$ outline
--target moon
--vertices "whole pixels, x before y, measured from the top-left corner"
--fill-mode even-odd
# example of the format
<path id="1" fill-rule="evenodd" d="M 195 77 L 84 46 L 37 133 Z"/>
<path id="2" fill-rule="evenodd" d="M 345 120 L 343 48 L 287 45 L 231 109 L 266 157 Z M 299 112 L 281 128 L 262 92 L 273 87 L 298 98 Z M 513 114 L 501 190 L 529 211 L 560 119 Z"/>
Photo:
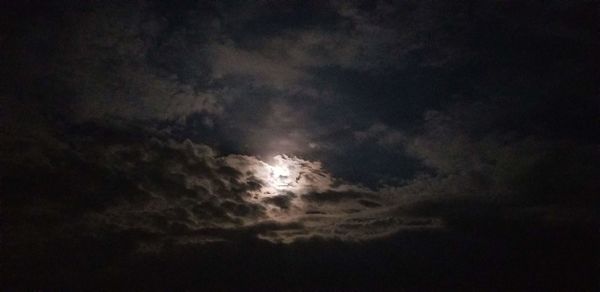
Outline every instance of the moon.
<path id="1" fill-rule="evenodd" d="M 296 179 L 300 174 L 296 171 L 295 160 L 291 159 L 285 155 L 278 155 L 273 157 L 274 163 L 273 165 L 268 165 L 269 171 L 269 180 L 272 187 L 278 190 L 287 189 L 296 186 Z"/>

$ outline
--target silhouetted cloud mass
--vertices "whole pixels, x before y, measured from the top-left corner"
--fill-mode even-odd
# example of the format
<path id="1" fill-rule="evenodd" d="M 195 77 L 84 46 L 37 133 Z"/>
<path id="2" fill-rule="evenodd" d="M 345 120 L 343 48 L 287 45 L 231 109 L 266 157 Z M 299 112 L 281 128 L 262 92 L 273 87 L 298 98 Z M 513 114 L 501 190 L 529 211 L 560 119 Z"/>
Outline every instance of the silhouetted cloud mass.
<path id="1" fill-rule="evenodd" d="M 600 175 L 599 96 L 600 73 L 599 8 L 597 1 L 469 1 L 457 3 L 445 1 L 188 1 L 173 3 L 157 0 L 128 2 L 68 1 L 16 1 L 3 5 L 0 14 L 0 193 L 2 289 L 281 290 L 538 290 L 597 291 Z"/>

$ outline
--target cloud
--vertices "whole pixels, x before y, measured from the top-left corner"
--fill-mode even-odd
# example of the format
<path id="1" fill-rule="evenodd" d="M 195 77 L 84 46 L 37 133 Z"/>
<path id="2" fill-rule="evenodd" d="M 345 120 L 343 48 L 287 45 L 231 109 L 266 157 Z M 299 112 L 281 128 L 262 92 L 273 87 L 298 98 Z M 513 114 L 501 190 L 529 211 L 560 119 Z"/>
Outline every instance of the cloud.
<path id="1" fill-rule="evenodd" d="M 334 1 L 334 5 L 338 14 L 351 23 L 353 29 L 352 36 L 362 44 L 360 59 L 356 60 L 353 66 L 365 70 L 378 70 L 382 68 L 401 68 L 409 63 L 417 61 L 420 65 L 430 67 L 437 67 L 450 64 L 468 54 L 469 50 L 460 43 L 462 37 L 468 30 L 468 21 L 462 13 L 466 9 L 461 5 L 449 5 L 442 1 L 431 1 L 427 2 L 411 1 L 402 4 L 396 3 L 378 2 L 365 9 L 361 2 Z M 460 11 L 459 13 L 449 13 L 449 11 L 455 12 Z"/>
<path id="2" fill-rule="evenodd" d="M 295 197 L 294 193 L 290 192 L 288 194 L 284 195 L 278 195 L 270 197 L 263 199 L 263 201 L 267 204 L 275 205 L 281 209 L 288 209 L 290 208 L 292 204 L 291 200 Z"/>
<path id="3" fill-rule="evenodd" d="M 591 195 L 596 187 L 591 181 L 593 167 L 577 170 L 581 178 L 560 178 L 561 171 L 574 171 L 577 165 L 585 165 L 585 157 L 594 157 L 591 148 L 546 141 L 536 136 L 517 136 L 481 130 L 492 124 L 495 116 L 481 110 L 479 114 L 473 108 L 482 109 L 480 104 L 458 105 L 444 111 L 430 111 L 425 114 L 423 130 L 411 135 L 404 135 L 394 143 L 423 162 L 430 171 L 397 185 L 388 185 L 373 189 L 346 182 L 329 174 L 320 162 L 285 156 L 278 156 L 267 162 L 253 156 L 235 154 L 221 155 L 211 147 L 186 140 L 179 142 L 171 139 L 168 133 L 150 132 L 142 140 L 106 140 L 101 144 L 83 144 L 77 148 L 89 163 L 103 167 L 128 179 L 138 199 L 114 198 L 103 210 L 86 213 L 88 223 L 130 232 L 137 230 L 162 238 L 158 245 L 168 238 L 188 244 L 232 240 L 236 232 L 274 242 L 288 243 L 315 237 L 356 241 L 386 236 L 405 229 L 477 226 L 492 221 L 518 220 L 553 222 L 568 220 L 587 222 L 595 220 L 587 205 L 595 200 Z M 357 135 L 358 140 L 378 139 L 396 131 L 386 126 L 376 125 Z M 570 152 L 578 159 L 557 161 L 555 157 Z M 570 194 L 570 208 L 559 207 L 565 201 L 565 194 Z M 492 105 L 487 105 L 491 112 L 496 112 Z"/>
<path id="4" fill-rule="evenodd" d="M 216 43 L 210 47 L 213 78 L 218 79 L 235 76 L 248 78 L 248 82 L 259 87 L 273 88 L 282 91 L 292 91 L 300 87 L 309 88 L 315 85 L 310 83 L 320 77 L 315 74 L 319 69 L 336 68 L 359 72 L 401 68 L 414 62 L 415 56 L 421 66 L 441 66 L 451 62 L 465 54 L 465 48 L 459 53 L 457 43 L 451 43 L 448 34 L 456 35 L 460 31 L 464 30 L 465 19 L 456 18 L 448 20 L 448 14 L 440 14 L 447 9 L 461 10 L 461 7 L 450 7 L 441 2 L 423 3 L 411 3 L 404 7 L 378 2 L 373 9 L 363 9 L 359 3 L 331 1 L 332 2 L 317 8 L 329 12 L 324 20 L 316 17 L 317 21 L 325 22 L 327 26 L 297 26 L 283 25 L 276 28 L 264 27 L 273 33 L 254 37 L 251 32 L 244 32 L 243 25 L 256 25 L 257 18 L 264 17 L 259 11 L 251 9 L 242 13 L 235 10 L 226 12 L 241 19 L 233 31 L 223 30 L 223 36 Z M 454 27 L 456 31 L 450 32 L 446 26 Z M 313 16 L 321 16 L 315 11 Z"/>
<path id="5" fill-rule="evenodd" d="M 282 60 L 266 57 L 257 52 L 251 52 L 224 45 L 221 45 L 211 48 L 214 56 L 213 69 L 213 77 L 219 79 L 231 76 L 237 76 L 248 77 L 259 86 L 267 86 L 282 90 L 294 85 L 306 77 L 306 73 L 299 68 L 295 68 L 286 63 Z"/>
<path id="6" fill-rule="evenodd" d="M 235 154 L 223 155 L 211 147 L 186 140 L 176 142 L 169 134 L 148 128 L 129 125 L 87 123 L 84 129 L 72 133 L 62 142 L 70 147 L 48 148 L 48 156 L 64 161 L 47 168 L 42 162 L 29 159 L 13 161 L 12 168 L 16 172 L 3 174 L 4 186 L 8 201 L 27 199 L 9 213 L 18 212 L 26 219 L 45 209 L 45 215 L 37 218 L 56 222 L 47 232 L 69 229 L 72 222 L 79 222 L 76 230 L 94 230 L 100 235 L 107 231 L 131 234 L 144 234 L 143 238 L 136 242 L 140 250 L 155 251 L 168 242 L 195 244 L 234 240 L 239 236 L 289 243 L 313 237 L 330 238 L 354 241 L 386 236 L 404 228 L 414 228 L 414 224 L 404 226 L 413 216 L 397 216 L 392 214 L 398 206 L 383 193 L 346 182 L 331 175 L 320 162 L 285 156 L 278 156 L 268 163 L 252 156 Z M 29 168 L 31 187 L 23 188 L 19 172 Z M 420 225 L 420 228 L 440 228 L 440 221 L 436 223 Z M 15 222 L 19 226 L 35 233 L 35 227 Z M 393 218 L 385 225 L 375 218 Z M 103 133 L 101 141 L 97 140 L 99 136 L 85 133 Z"/>
<path id="7" fill-rule="evenodd" d="M 167 31 L 168 23 L 155 10 L 151 4 L 130 5 L 126 4 L 111 4 L 101 6 L 91 6 L 83 11 L 69 11 L 65 18 L 65 22 L 70 28 L 58 31 L 62 43 L 55 56 L 47 61 L 53 66 L 46 78 L 63 87 L 62 92 L 68 92 L 69 110 L 63 109 L 75 118 L 81 120 L 115 117 L 131 120 L 141 119 L 180 120 L 194 113 L 201 113 L 207 115 L 218 115 L 222 112 L 223 101 L 219 90 L 200 88 L 196 82 L 201 83 L 201 78 L 191 79 L 189 74 L 200 75 L 204 69 L 202 62 L 196 57 L 203 55 L 202 48 L 182 39 L 177 31 Z M 196 65 L 195 73 L 183 72 L 184 68 L 171 68 L 176 62 L 172 55 L 187 53 L 188 62 Z M 61 94 L 56 91 L 45 94 Z M 169 66 L 163 63 L 169 60 Z M 152 62 L 153 58 L 161 61 Z"/>
<path id="8" fill-rule="evenodd" d="M 456 105 L 444 111 L 429 111 L 425 114 L 423 131 L 408 137 L 403 144 L 408 154 L 420 158 L 432 173 L 418 176 L 401 186 L 394 186 L 386 191 L 404 202 L 398 211 L 402 214 L 438 216 L 447 222 L 458 225 L 482 226 L 490 220 L 557 222 L 567 220 L 564 214 L 569 212 L 572 221 L 587 225 L 594 220 L 588 204 L 594 202 L 592 195 L 599 187 L 593 178 L 594 169 L 589 167 L 589 161 L 597 161 L 597 155 L 593 145 L 574 140 L 551 141 L 537 134 L 519 135 L 514 132 L 504 132 L 497 126 L 498 118 L 504 119 L 514 114 L 514 121 L 527 122 L 529 117 L 520 117 L 510 109 L 497 105 L 506 101 L 501 99 L 495 102 Z M 563 210 L 563 215 L 554 217 L 557 209 Z M 533 208 L 537 216 L 531 217 Z"/>
<path id="9" fill-rule="evenodd" d="M 305 200 L 310 201 L 321 203 L 336 203 L 345 200 L 350 200 L 363 197 L 368 195 L 353 191 L 338 192 L 336 191 L 330 191 L 326 192 L 312 193 L 304 197 Z"/>
<path id="10" fill-rule="evenodd" d="M 52 62 L 60 69 L 51 80 L 60 80 L 73 95 L 65 110 L 78 117 L 74 123 L 53 128 L 44 121 L 25 130 L 26 136 L 9 128 L 10 153 L 22 142 L 36 146 L 14 157 L 2 155 L 15 168 L 39 169 L 39 186 L 48 186 L 47 177 L 64 177 L 60 185 L 69 191 L 61 193 L 57 186 L 50 188 L 58 200 L 50 209 L 59 213 L 70 206 L 78 206 L 88 223 L 119 230 L 135 230 L 164 237 L 193 233 L 196 241 L 204 231 L 208 241 L 225 239 L 218 236 L 236 230 L 262 230 L 253 236 L 288 242 L 313 236 L 358 240 L 387 235 L 405 227 L 405 222 L 426 222 L 422 226 L 439 227 L 447 220 L 471 216 L 470 210 L 495 210 L 497 215 L 540 214 L 545 207 L 553 215 L 569 193 L 575 197 L 572 210 L 585 209 L 585 203 L 595 202 L 591 194 L 598 188 L 592 183 L 594 146 L 576 141 L 552 141 L 538 134 L 516 135 L 506 132 L 493 132 L 505 113 L 494 106 L 476 104 L 426 111 L 423 128 L 409 132 L 366 118 L 353 124 L 355 105 L 342 105 L 344 96 L 317 82 L 319 69 L 337 68 L 342 73 L 368 71 L 376 76 L 379 68 L 402 67 L 407 58 L 423 53 L 418 66 L 437 66 L 452 62 L 457 45 L 441 37 L 447 29 L 439 14 L 444 5 L 437 2 L 402 9 L 379 4 L 368 10 L 353 4 L 333 5 L 336 15 L 328 29 L 284 27 L 260 38 L 243 38 L 212 17 L 192 24 L 185 29 L 168 25 L 155 8 L 112 5 L 75 13 L 69 21 L 76 24 L 65 38 L 64 48 Z M 424 165 L 423 176 L 398 178 L 403 184 L 367 188 L 355 182 L 347 182 L 327 171 L 321 162 L 292 156 L 279 156 L 270 162 L 253 155 L 259 148 L 282 152 L 312 153 L 311 143 L 328 147 L 314 147 L 316 152 L 348 147 L 345 143 L 383 147 L 396 155 L 403 151 Z M 151 125 L 133 128 L 110 125 L 104 128 L 80 122 L 114 115 L 127 122 L 182 120 L 193 114 L 200 114 L 204 125 L 211 125 L 230 135 L 243 137 L 233 142 L 248 149 L 220 154 L 212 147 L 184 139 L 198 130 L 184 124 L 180 133 L 150 129 Z M 357 162 L 363 151 L 348 151 L 349 171 L 359 178 L 375 169 Z M 509 210 L 510 204 L 522 204 L 537 211 Z M 384 163 L 395 170 L 404 166 L 389 157 Z M 240 27 L 257 19 L 253 11 L 245 16 Z M 10 191 L 16 199 L 20 180 L 15 177 Z M 88 176 L 68 185 L 81 172 Z M 34 208 L 49 202 L 33 201 Z M 278 226 L 272 233 L 263 226 Z M 355 125 L 368 125 L 356 131 Z M 283 228 L 292 222 L 293 230 Z M 579 175 L 560 175 L 564 171 Z"/>
<path id="11" fill-rule="evenodd" d="M 374 123 L 367 129 L 363 131 L 355 131 L 353 134 L 358 143 L 364 143 L 373 142 L 378 145 L 384 147 L 393 149 L 397 148 L 403 144 L 406 140 L 406 135 L 399 131 L 391 128 L 384 124 L 380 123 Z"/>
<path id="12" fill-rule="evenodd" d="M 331 31 L 326 31 L 317 29 L 307 30 L 284 30 L 278 34 L 257 41 L 255 45 L 249 48 L 241 46 L 231 39 L 210 46 L 210 53 L 213 78 L 222 79 L 229 77 L 238 77 L 247 78 L 249 83 L 257 87 L 264 87 L 286 92 L 292 92 L 300 90 L 306 91 L 311 89 L 311 82 L 315 78 L 314 69 L 338 66 L 351 69 L 362 50 L 360 40 L 345 32 L 341 28 Z"/>
<path id="13" fill-rule="evenodd" d="M 596 285 L 594 254 L 597 250 L 599 152 L 596 132 L 598 67 L 595 5 L 578 3 L 539 5 L 532 2 L 494 1 L 487 3 L 428 1 L 274 1 L 235 3 L 224 1 L 187 1 L 174 4 L 150 0 L 130 4 L 69 1 L 14 1 L 0 12 L 0 56 L 0 202 L 4 287 L 74 288 L 142 285 L 141 289 L 219 290 L 224 284 L 269 291 L 278 286 L 314 290 L 313 286 L 373 290 L 402 287 L 409 290 L 464 289 L 465 285 L 490 289 L 520 290 L 511 277 L 522 280 L 522 286 L 574 290 Z"/>

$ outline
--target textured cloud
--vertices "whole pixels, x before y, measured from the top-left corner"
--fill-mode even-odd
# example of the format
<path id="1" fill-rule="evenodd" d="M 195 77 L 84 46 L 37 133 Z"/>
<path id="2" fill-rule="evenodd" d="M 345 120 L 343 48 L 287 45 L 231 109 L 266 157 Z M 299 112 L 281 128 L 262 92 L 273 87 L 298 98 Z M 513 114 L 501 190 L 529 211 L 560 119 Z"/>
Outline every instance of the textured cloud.
<path id="1" fill-rule="evenodd" d="M 392 129 L 385 125 L 381 123 L 375 123 L 365 130 L 363 131 L 355 131 L 353 134 L 358 143 L 374 143 L 380 146 L 390 148 L 395 148 L 404 143 L 407 137 L 404 134 L 397 130 Z"/>
<path id="2" fill-rule="evenodd" d="M 64 189 L 70 190 L 54 198 L 51 206 L 43 199 L 30 201 L 22 210 L 34 210 L 41 208 L 52 210 L 77 209 L 80 228 L 147 234 L 139 243 L 141 250 L 155 250 L 168 241 L 184 244 L 234 240 L 239 233 L 275 242 L 291 242 L 312 237 L 362 240 L 389 235 L 403 228 L 435 228 L 443 225 L 440 220 L 409 215 L 401 216 L 392 214 L 401 201 L 395 201 L 386 193 L 375 191 L 337 179 L 324 169 L 320 162 L 304 160 L 296 157 L 276 156 L 268 163 L 252 156 L 232 154 L 220 155 L 210 147 L 187 140 L 178 142 L 163 133 L 130 126 L 104 126 L 91 123 L 85 131 L 103 132 L 102 143 L 92 136 L 73 133 L 66 143 L 71 146 L 56 149 L 51 147 L 49 157 L 60 157 L 65 162 L 59 165 L 44 166 L 42 161 L 23 160 L 14 169 L 37 168 L 38 183 L 34 184 L 34 188 L 40 187 L 41 199 Z M 11 200 L 20 196 L 18 179 L 11 181 L 7 173 L 9 183 L 5 185 Z M 53 186 L 48 188 L 46 179 L 58 175 L 63 178 Z M 86 173 L 86 177 L 77 179 L 78 174 Z"/>
<path id="3" fill-rule="evenodd" d="M 445 7 L 458 13 L 468 8 L 435 2 L 399 5 L 347 3 L 332 3 L 319 7 L 328 12 L 303 25 L 292 24 L 267 11 L 216 5 L 209 7 L 228 17 L 199 16 L 200 8 L 178 16 L 185 25 L 179 24 L 153 4 L 134 6 L 116 4 L 81 10 L 69 10 L 65 22 L 79 24 L 51 35 L 65 41 L 54 45 L 61 48 L 49 61 L 49 68 L 37 66 L 32 72 L 66 87 L 47 93 L 50 97 L 67 92 L 70 97 L 60 106 L 44 99 L 38 109 L 15 107 L 14 118 L 4 114 L 8 154 L 21 144 L 32 144 L 31 151 L 15 156 L 2 154 L 5 161 L 15 167 L 39 163 L 60 173 L 55 157 L 76 157 L 64 168 L 85 166 L 126 178 L 129 190 L 145 199 L 121 202 L 111 195 L 110 208 L 96 215 L 107 223 L 162 233 L 173 225 L 192 230 L 202 228 L 238 228 L 265 222 L 292 222 L 304 227 L 293 236 L 336 236 L 335 225 L 348 220 L 369 221 L 376 212 L 384 217 L 392 210 L 396 216 L 410 216 L 412 204 L 429 204 L 463 199 L 503 205 L 524 201 L 531 206 L 559 204 L 564 193 L 577 189 L 577 204 L 593 201 L 588 194 L 597 188 L 588 182 L 594 167 L 586 166 L 580 179 L 556 179 L 548 183 L 548 177 L 560 178 L 560 169 L 574 170 L 574 163 L 554 159 L 567 152 L 584 165 L 585 157 L 595 158 L 594 145 L 568 140 L 558 142 L 539 133 L 512 133 L 498 120 L 518 120 L 529 129 L 542 124 L 536 120 L 519 120 L 517 114 L 502 109 L 520 106 L 516 103 L 489 107 L 485 103 L 426 111 L 422 129 L 403 130 L 360 111 L 363 103 L 353 103 L 354 98 L 370 99 L 385 83 L 371 85 L 383 70 L 401 70 L 412 63 L 420 68 L 445 66 L 461 58 L 453 50 L 461 50 L 463 38 L 443 37 L 465 33 L 467 18 L 462 12 L 445 21 L 442 17 Z M 130 122 L 146 121 L 150 124 L 191 118 L 190 124 L 182 123 L 180 131 L 133 135 L 134 130 L 110 129 L 97 132 L 118 137 L 117 142 L 93 133 L 88 142 L 72 141 L 68 127 L 80 127 L 85 120 L 110 116 Z M 280 156 L 273 162 L 262 161 L 258 154 L 297 153 L 338 159 L 349 177 L 359 180 L 373 172 L 377 180 L 369 188 L 345 181 L 324 170 L 320 163 L 295 157 Z M 406 170 L 405 177 L 376 173 L 379 168 L 402 169 L 400 158 L 404 153 L 421 163 L 422 176 Z M 215 148 L 183 140 L 196 134 L 194 141 L 221 140 L 235 144 L 228 154 L 216 155 Z M 60 118 L 39 118 L 39 124 L 19 125 L 20 116 L 34 117 L 44 104 Z M 257 37 L 248 27 L 271 26 L 259 21 L 263 17 L 278 17 L 282 24 Z M 445 217 L 447 210 L 427 213 L 428 219 Z M 51 122 L 78 117 L 55 130 Z M 373 102 L 395 105 L 391 97 Z M 195 114 L 202 118 L 200 128 L 194 125 Z M 377 185 L 384 178 L 397 184 Z M 206 135 L 202 130 L 214 127 L 216 131 Z M 395 222 L 388 231 L 403 225 Z M 348 238 L 361 238 L 358 231 Z M 344 86 L 355 89 L 345 93 Z M 131 134 L 134 138 L 118 140 Z M 93 177 L 94 185 L 102 179 Z"/>
<path id="4" fill-rule="evenodd" d="M 76 281 L 82 291 L 96 284 L 142 282 L 142 290 L 222 290 L 224 283 L 252 289 L 259 281 L 267 285 L 253 290 L 272 290 L 278 287 L 383 290 L 413 289 L 412 283 L 428 283 L 413 290 L 459 290 L 472 289 L 535 290 L 555 278 L 567 292 L 595 284 L 598 214 L 599 197 L 598 98 L 600 44 L 596 39 L 598 11 L 595 1 L 540 3 L 533 1 L 264 1 L 238 3 L 227 1 L 189 1 L 174 3 L 152 0 L 131 3 L 60 1 L 13 1 L 0 11 L 0 222 L 3 286 L 27 290 L 61 288 Z M 510 286 L 518 278 L 525 286 Z"/>
<path id="5" fill-rule="evenodd" d="M 203 46 L 190 40 L 208 37 L 211 33 L 211 19 L 204 18 L 193 25 L 193 33 L 184 35 L 181 28 L 173 27 L 158 10 L 157 3 L 105 3 L 99 6 L 92 2 L 76 4 L 63 1 L 54 3 L 19 4 L 13 3 L 7 16 L 14 26 L 2 32 L 2 38 L 12 40 L 1 50 L 11 60 L 5 64 L 2 73 L 7 79 L 2 85 L 3 92 L 40 99 L 56 114 L 67 115 L 73 119 L 103 118 L 181 120 L 194 113 L 217 116 L 222 110 L 223 98 L 219 88 L 208 88 L 205 50 Z M 40 11 L 35 22 L 25 23 L 15 15 L 29 10 L 28 5 L 38 5 L 36 9 Z M 24 88 L 22 92 L 14 91 L 15 87 Z"/>
<path id="6" fill-rule="evenodd" d="M 213 70 L 214 78 L 222 78 L 230 76 L 234 76 L 249 77 L 253 83 L 259 86 L 268 86 L 280 89 L 284 89 L 296 84 L 306 77 L 306 73 L 301 69 L 285 63 L 279 56 L 275 59 L 264 56 L 258 52 L 251 52 L 224 45 L 216 46 L 212 49 L 215 60 L 213 66 Z"/>
<path id="7" fill-rule="evenodd" d="M 70 33 L 63 57 L 62 70 L 64 74 L 60 76 L 78 97 L 74 107 L 76 114 L 84 118 L 100 118 L 106 116 L 113 116 L 130 119 L 166 119 L 175 120 L 183 118 L 192 113 L 218 114 L 221 110 L 218 92 L 198 91 L 193 83 L 187 81 L 173 72 L 147 60 L 155 55 L 159 55 L 164 46 L 174 46 L 178 41 L 177 33 L 167 34 L 164 21 L 147 7 L 142 6 L 134 10 L 124 5 L 108 5 L 103 7 L 96 7 L 85 13 L 77 14 L 74 20 L 78 25 Z M 189 62 L 196 62 L 193 55 L 188 55 Z M 201 54 L 200 48 L 195 48 L 195 54 Z M 180 50 L 176 46 L 173 51 Z"/>
<path id="8" fill-rule="evenodd" d="M 340 3 L 334 1 L 318 8 L 331 13 L 322 21 L 328 24 L 326 29 L 309 26 L 309 29 L 286 25 L 277 28 L 273 33 L 249 41 L 245 38 L 235 39 L 236 31 L 224 31 L 225 36 L 233 36 L 211 47 L 213 77 L 219 79 L 228 76 L 247 77 L 252 85 L 286 91 L 300 87 L 311 88 L 310 81 L 320 77 L 314 74 L 317 70 L 335 67 L 347 70 L 380 70 L 384 68 L 400 68 L 414 61 L 407 59 L 419 55 L 421 65 L 429 66 L 440 66 L 458 57 L 457 44 L 450 44 L 447 36 L 441 36 L 449 33 L 446 22 L 439 13 L 446 9 L 460 9 L 460 7 L 448 7 L 442 3 L 414 3 L 406 4 L 408 9 L 403 10 L 398 7 L 380 2 L 374 4 L 372 9 L 362 9 L 360 3 L 345 2 Z M 239 22 L 252 24 L 261 16 L 259 12 L 253 18 L 251 12 L 246 12 Z M 454 19 L 453 24 L 459 32 L 464 19 Z M 431 39 L 423 39 L 422 35 L 429 35 Z M 228 11 L 235 15 L 236 11 Z"/>
<path id="9" fill-rule="evenodd" d="M 592 178 L 596 172 L 589 161 L 597 161 L 598 155 L 594 145 L 570 141 L 549 141 L 537 134 L 517 135 L 513 132 L 502 132 L 498 118 L 514 115 L 514 119 L 524 119 L 510 109 L 496 107 L 498 103 L 457 105 L 446 111 L 430 111 L 425 114 L 424 130 L 402 142 L 406 150 L 420 159 L 432 170 L 431 174 L 418 177 L 400 187 L 392 187 L 389 191 L 406 200 L 403 208 L 411 214 L 435 215 L 457 224 L 468 224 L 476 226 L 490 220 L 500 220 L 564 222 L 571 221 L 589 225 L 596 220 L 589 206 L 598 200 L 593 195 L 600 187 Z M 568 201 L 568 206 L 563 205 Z"/>
<path id="10" fill-rule="evenodd" d="M 200 242 L 202 230 L 219 230 L 232 232 L 258 226 L 264 226 L 257 235 L 267 240 L 289 242 L 297 238 L 319 237 L 358 240 L 389 234 L 401 228 L 406 221 L 391 218 L 383 225 L 379 214 L 383 214 L 393 206 L 384 206 L 378 194 L 363 188 L 338 181 L 325 171 L 318 162 L 312 162 L 293 157 L 277 156 L 271 165 L 250 156 L 238 155 L 219 156 L 209 147 L 193 143 L 187 140 L 182 143 L 154 140 L 141 146 L 121 145 L 110 145 L 98 163 L 114 169 L 129 177 L 136 177 L 136 187 L 147 196 L 145 200 L 119 203 L 91 216 L 91 220 L 126 230 L 137 230 L 177 237 L 180 232 L 186 236 L 195 235 Z M 211 233 L 205 240 L 228 240 Z M 270 231 L 266 226 L 278 227 Z M 286 229 L 287 225 L 294 227 L 290 230 Z M 436 224 L 424 224 L 431 227 Z"/>
<path id="11" fill-rule="evenodd" d="M 168 137 L 152 134 L 136 143 L 126 140 L 91 147 L 80 153 L 95 163 L 129 179 L 140 196 L 137 200 L 117 200 L 104 210 L 87 215 L 89 222 L 123 230 L 142 230 L 164 240 L 169 238 L 178 242 L 209 242 L 229 240 L 238 232 L 275 242 L 289 242 L 314 237 L 359 240 L 389 235 L 403 229 L 422 228 L 439 228 L 447 224 L 456 227 L 466 223 L 477 226 L 489 221 L 522 220 L 593 222 L 594 214 L 587 206 L 595 200 L 591 195 L 597 188 L 592 179 L 594 169 L 585 162 L 595 160 L 593 147 L 575 146 L 565 142 L 553 144 L 536 135 L 517 137 L 501 133 L 483 134 L 486 127 L 494 124 L 494 105 L 460 105 L 446 111 L 432 111 L 425 114 L 423 131 L 391 140 L 384 137 L 398 135 L 396 131 L 379 124 L 354 135 L 358 140 L 383 139 L 386 147 L 400 147 L 423 162 L 431 171 L 397 185 L 381 186 L 375 190 L 342 181 L 329 174 L 319 162 L 304 160 L 296 157 L 278 156 L 267 162 L 253 156 L 232 154 L 219 156 L 211 147 L 189 141 L 177 142 Z M 580 178 L 561 177 L 562 171 L 573 171 L 578 166 Z M 556 161 L 555 156 L 569 153 L 575 160 Z M 570 206 L 560 206 L 568 197 Z"/>

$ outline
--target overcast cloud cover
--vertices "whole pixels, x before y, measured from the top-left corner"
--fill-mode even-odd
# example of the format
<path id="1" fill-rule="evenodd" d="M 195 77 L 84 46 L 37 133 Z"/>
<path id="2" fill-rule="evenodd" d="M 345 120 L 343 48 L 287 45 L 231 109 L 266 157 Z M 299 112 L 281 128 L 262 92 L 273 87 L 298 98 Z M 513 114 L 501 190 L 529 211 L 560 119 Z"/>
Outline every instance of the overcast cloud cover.
<path id="1" fill-rule="evenodd" d="M 600 73 L 600 9 L 598 1 L 482 1 L 184 1 L 173 3 L 158 1 L 28 1 L 3 3 L 0 24 L 0 188 L 2 283 L 3 288 L 150 289 L 290 289 L 339 288 L 364 290 L 443 289 L 526 290 L 553 289 L 573 291 L 598 289 L 600 163 Z"/>

